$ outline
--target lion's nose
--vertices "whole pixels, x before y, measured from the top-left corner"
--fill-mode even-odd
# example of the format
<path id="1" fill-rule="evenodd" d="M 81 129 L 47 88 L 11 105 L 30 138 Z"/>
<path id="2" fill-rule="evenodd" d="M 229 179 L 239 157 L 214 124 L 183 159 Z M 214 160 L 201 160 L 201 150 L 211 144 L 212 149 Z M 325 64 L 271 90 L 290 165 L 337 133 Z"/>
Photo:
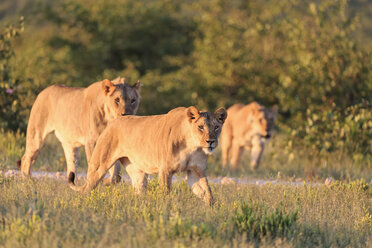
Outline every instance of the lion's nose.
<path id="1" fill-rule="evenodd" d="M 130 115 L 130 113 L 122 113 L 121 115 L 123 116 Z"/>
<path id="2" fill-rule="evenodd" d="M 206 140 L 206 141 L 209 145 L 210 147 L 214 142 L 215 144 L 215 140 Z"/>

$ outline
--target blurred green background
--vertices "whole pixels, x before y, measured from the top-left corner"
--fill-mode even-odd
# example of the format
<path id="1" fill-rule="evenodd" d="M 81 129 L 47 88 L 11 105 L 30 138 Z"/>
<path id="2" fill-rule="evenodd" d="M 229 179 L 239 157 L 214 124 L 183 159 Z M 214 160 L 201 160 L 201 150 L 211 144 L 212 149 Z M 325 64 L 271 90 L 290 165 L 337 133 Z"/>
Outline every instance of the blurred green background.
<path id="1" fill-rule="evenodd" d="M 134 83 L 139 78 L 144 85 L 139 115 L 164 113 L 175 107 L 194 105 L 202 109 L 213 110 L 220 106 L 228 107 L 237 102 L 248 103 L 255 100 L 267 106 L 278 104 L 279 114 L 277 125 L 277 136 L 266 153 L 263 168 L 274 173 L 288 169 L 287 175 L 319 175 L 321 169 L 338 178 L 372 177 L 372 113 L 371 109 L 372 87 L 372 4 L 367 0 L 345 1 L 328 0 L 320 1 L 280 0 L 192 0 L 182 1 L 160 0 L 66 0 L 9 0 L 0 2 L 0 124 L 4 145 L 24 139 L 28 116 L 36 95 L 47 86 L 55 83 L 76 86 L 86 86 L 100 79 L 124 76 Z M 224 173 L 217 165 L 216 173 Z M 11 134 L 13 141 L 9 143 L 7 137 Z"/>

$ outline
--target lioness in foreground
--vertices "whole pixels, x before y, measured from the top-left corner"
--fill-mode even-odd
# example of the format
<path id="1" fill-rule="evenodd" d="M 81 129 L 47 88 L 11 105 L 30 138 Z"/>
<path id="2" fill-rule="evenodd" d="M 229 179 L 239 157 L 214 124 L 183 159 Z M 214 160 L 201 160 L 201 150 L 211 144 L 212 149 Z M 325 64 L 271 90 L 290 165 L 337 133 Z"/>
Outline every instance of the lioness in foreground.
<path id="1" fill-rule="evenodd" d="M 43 90 L 37 97 L 31 111 L 27 129 L 26 144 L 25 152 L 21 160 L 17 163 L 22 172 L 23 176 L 29 176 L 31 168 L 37 158 L 40 149 L 47 135 L 53 131 L 63 146 L 67 164 L 67 175 L 75 172 L 79 154 L 79 147 L 84 145 L 88 162 L 95 146 L 96 141 L 109 122 L 121 116 L 135 114 L 138 108 L 140 100 L 140 91 L 141 83 L 138 81 L 135 85 L 131 86 L 126 83 L 124 78 L 117 78 L 112 82 L 106 79 L 101 82 L 96 82 L 86 88 L 76 88 L 57 85 L 53 85 Z M 119 172 L 120 166 L 119 164 L 110 172 L 112 181 L 120 179 Z"/>
<path id="2" fill-rule="evenodd" d="M 237 168 L 244 148 L 251 149 L 251 168 L 254 169 L 258 168 L 266 140 L 271 137 L 274 125 L 274 121 L 278 110 L 276 105 L 270 110 L 262 106 L 256 102 L 253 102 L 247 105 L 237 104 L 230 107 L 227 111 L 229 116 L 226 121 L 222 130 L 221 138 L 222 158 L 222 162 L 224 167 L 231 165 L 233 169 Z"/>
<path id="3" fill-rule="evenodd" d="M 194 106 L 187 108 L 179 107 L 163 115 L 147 116 L 128 116 L 119 118 L 108 125 L 98 139 L 89 164 L 86 183 L 80 187 L 74 186 L 74 172 L 69 175 L 70 186 L 75 190 L 84 192 L 95 188 L 115 161 L 119 160 L 125 167 L 137 192 L 141 192 L 147 188 L 147 174 L 159 173 L 160 183 L 170 189 L 173 174 L 180 171 L 186 171 L 188 183 L 193 192 L 199 197 L 203 198 L 206 203 L 212 204 L 212 196 L 205 173 L 208 155 L 214 151 L 218 144 L 218 139 L 223 124 L 227 116 L 226 110 L 222 108 L 216 110 L 214 114 L 207 112 L 199 112 Z"/>

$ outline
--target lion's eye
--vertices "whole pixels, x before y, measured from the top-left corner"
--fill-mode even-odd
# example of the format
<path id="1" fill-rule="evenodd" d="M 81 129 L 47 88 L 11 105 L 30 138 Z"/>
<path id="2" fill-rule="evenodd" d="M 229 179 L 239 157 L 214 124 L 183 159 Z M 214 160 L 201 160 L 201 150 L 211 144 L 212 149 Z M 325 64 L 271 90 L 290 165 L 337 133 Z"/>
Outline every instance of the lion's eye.
<path id="1" fill-rule="evenodd" d="M 201 125 L 197 127 L 200 129 L 198 130 L 203 131 L 204 127 L 205 126 Z"/>
<path id="2" fill-rule="evenodd" d="M 136 99 L 132 99 L 131 102 L 131 104 L 134 104 L 136 101 Z"/>
<path id="3" fill-rule="evenodd" d="M 117 103 L 121 102 L 120 101 L 120 98 L 116 98 L 115 101 Z"/>

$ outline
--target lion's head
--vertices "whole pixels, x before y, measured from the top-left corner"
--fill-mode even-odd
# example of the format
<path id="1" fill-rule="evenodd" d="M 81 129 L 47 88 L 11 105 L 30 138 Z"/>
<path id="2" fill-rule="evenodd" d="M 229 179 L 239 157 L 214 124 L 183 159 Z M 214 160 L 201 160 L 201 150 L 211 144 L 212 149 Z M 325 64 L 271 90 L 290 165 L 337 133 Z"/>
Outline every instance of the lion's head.
<path id="1" fill-rule="evenodd" d="M 274 123 L 278 109 L 276 105 L 271 108 L 273 109 L 269 109 L 262 106 L 256 103 L 252 103 L 251 110 L 249 113 L 248 118 L 248 123 L 251 127 L 251 135 L 259 135 L 261 138 L 268 139 L 271 137 L 274 126 Z"/>
<path id="2" fill-rule="evenodd" d="M 191 131 L 191 137 L 195 146 L 201 147 L 206 154 L 210 154 L 214 151 L 218 144 L 218 139 L 220 135 L 223 124 L 227 116 L 227 112 L 224 108 L 220 108 L 216 110 L 214 114 L 207 112 L 201 112 L 193 106 L 192 106 L 187 109 L 187 117 L 190 125 Z"/>
<path id="3" fill-rule="evenodd" d="M 106 109 L 112 118 L 116 118 L 120 116 L 128 115 L 132 115 L 136 114 L 140 101 L 141 97 L 140 96 L 140 91 L 141 85 L 140 81 L 131 86 L 126 82 L 125 78 L 120 78 L 120 77 L 112 81 L 106 79 L 102 81 L 102 89 L 104 93 L 105 98 L 104 98 Z"/>

